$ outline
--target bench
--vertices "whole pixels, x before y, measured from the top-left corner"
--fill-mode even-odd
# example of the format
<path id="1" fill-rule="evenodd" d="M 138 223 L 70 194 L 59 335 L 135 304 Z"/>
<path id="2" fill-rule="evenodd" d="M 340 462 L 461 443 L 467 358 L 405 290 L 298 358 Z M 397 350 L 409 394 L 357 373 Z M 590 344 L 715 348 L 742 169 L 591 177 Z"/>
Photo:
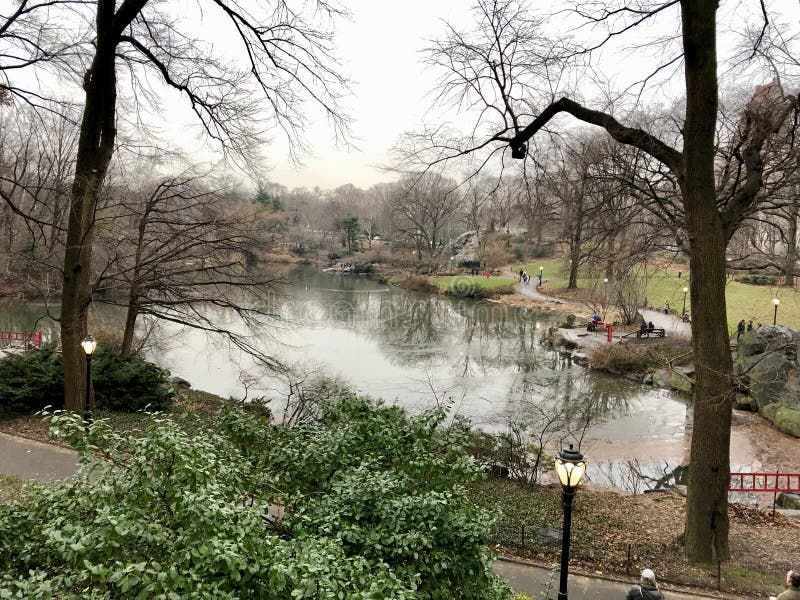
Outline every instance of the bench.
<path id="1" fill-rule="evenodd" d="M 645 337 L 647 338 L 652 337 L 665 337 L 665 329 L 661 328 L 654 328 L 652 329 L 649 328 L 645 329 L 641 329 L 636 331 L 636 337 L 640 339 L 640 338 Z"/>

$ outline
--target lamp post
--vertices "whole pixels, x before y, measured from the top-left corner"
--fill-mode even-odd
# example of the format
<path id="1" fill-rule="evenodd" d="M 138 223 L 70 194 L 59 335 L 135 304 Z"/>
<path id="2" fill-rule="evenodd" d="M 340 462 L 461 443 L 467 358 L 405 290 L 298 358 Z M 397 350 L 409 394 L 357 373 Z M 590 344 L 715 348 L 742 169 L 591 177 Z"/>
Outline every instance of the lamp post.
<path id="1" fill-rule="evenodd" d="M 555 459 L 555 469 L 562 487 L 562 496 L 564 511 L 564 516 L 562 532 L 562 548 L 560 574 L 560 583 L 558 595 L 558 600 L 568 600 L 567 587 L 572 505 L 576 490 L 585 472 L 586 464 L 582 455 L 579 451 L 572 449 L 574 445 L 570 444 L 568 449 L 562 449 Z"/>
<path id="2" fill-rule="evenodd" d="M 684 286 L 683 289 L 683 303 L 682 316 L 685 316 L 686 312 L 686 298 L 688 290 L 688 286 Z"/>
<path id="3" fill-rule="evenodd" d="M 92 356 L 97 347 L 97 343 L 91 335 L 87 335 L 81 343 L 81 345 L 86 357 L 86 375 L 85 396 L 83 416 L 87 427 L 92 417 L 90 409 L 91 375 L 91 362 Z"/>
<path id="4" fill-rule="evenodd" d="M 775 326 L 777 323 L 777 314 L 778 306 L 780 303 L 780 299 L 776 297 L 774 299 L 773 297 L 774 311 L 773 325 Z"/>

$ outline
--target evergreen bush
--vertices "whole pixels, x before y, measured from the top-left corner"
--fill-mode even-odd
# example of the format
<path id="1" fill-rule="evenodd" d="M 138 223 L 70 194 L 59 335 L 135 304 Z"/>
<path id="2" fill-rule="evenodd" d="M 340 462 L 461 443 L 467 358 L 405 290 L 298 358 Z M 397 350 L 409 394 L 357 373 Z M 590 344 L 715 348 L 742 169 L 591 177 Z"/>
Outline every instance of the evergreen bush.
<path id="1" fill-rule="evenodd" d="M 173 392 L 169 388 L 167 382 L 170 373 L 134 354 L 123 360 L 111 346 L 100 346 L 92 359 L 92 376 L 97 407 L 113 410 L 134 412 L 149 406 L 151 410 L 164 410 L 169 406 Z M 63 364 L 61 355 L 56 352 L 55 343 L 42 345 L 42 350 L 10 355 L 0 360 L 0 410 L 7 412 L 35 412 L 47 406 L 63 408 Z"/>

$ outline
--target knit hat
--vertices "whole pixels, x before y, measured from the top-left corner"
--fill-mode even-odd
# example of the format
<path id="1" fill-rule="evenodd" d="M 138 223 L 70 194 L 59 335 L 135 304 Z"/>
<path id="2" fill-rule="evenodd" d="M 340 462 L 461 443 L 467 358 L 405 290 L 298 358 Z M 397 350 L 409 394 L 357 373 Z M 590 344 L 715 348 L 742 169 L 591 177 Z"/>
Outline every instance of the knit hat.
<path id="1" fill-rule="evenodd" d="M 795 587 L 800 588 L 800 572 L 796 571 L 791 571 L 789 577 L 789 579 L 791 586 Z"/>
<path id="2" fill-rule="evenodd" d="M 644 569 L 641 574 L 641 582 L 644 583 L 655 584 L 656 578 L 654 572 L 650 569 Z"/>

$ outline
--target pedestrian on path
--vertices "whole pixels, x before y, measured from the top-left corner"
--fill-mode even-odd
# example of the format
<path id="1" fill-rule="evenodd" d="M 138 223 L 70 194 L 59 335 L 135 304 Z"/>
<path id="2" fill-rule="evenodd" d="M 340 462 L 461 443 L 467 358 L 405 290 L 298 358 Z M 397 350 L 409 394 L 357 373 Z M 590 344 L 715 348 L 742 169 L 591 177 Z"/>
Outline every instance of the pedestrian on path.
<path id="1" fill-rule="evenodd" d="M 788 571 L 786 578 L 787 589 L 777 596 L 777 600 L 800 600 L 800 572 Z"/>
<path id="2" fill-rule="evenodd" d="M 625 600 L 663 600 L 664 596 L 657 587 L 655 575 L 651 569 L 644 569 L 641 574 L 640 580 L 639 584 L 633 585 L 626 596 Z"/>
<path id="3" fill-rule="evenodd" d="M 738 324 L 737 327 L 737 340 L 741 334 L 745 332 L 745 322 L 743 318 Z"/>
<path id="4" fill-rule="evenodd" d="M 664 307 L 664 313 L 667 315 L 669 315 L 670 311 L 670 306 L 668 300 L 665 300 Z"/>

